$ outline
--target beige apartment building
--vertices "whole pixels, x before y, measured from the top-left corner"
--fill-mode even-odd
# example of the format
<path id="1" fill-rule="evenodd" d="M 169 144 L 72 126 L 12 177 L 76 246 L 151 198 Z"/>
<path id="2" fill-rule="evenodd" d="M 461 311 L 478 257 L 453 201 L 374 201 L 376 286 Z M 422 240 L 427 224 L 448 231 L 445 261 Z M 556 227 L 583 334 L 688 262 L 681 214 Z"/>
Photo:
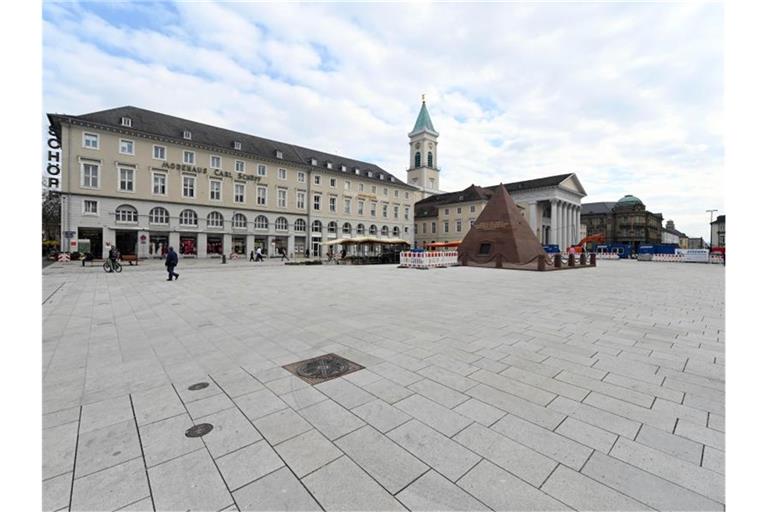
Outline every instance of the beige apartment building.
<path id="1" fill-rule="evenodd" d="M 413 244 L 413 204 L 420 197 L 419 188 L 405 183 L 374 164 L 128 106 L 78 116 L 49 114 L 50 123 L 61 144 L 62 251 L 77 245 L 76 240 L 90 240 L 92 254 L 102 258 L 109 246 L 116 245 L 122 254 L 135 254 L 142 258 L 162 256 L 170 244 L 184 257 L 200 257 L 236 254 L 246 255 L 259 246 L 271 257 L 284 248 L 289 255 L 324 254 L 323 241 L 360 235 L 403 239 Z"/>

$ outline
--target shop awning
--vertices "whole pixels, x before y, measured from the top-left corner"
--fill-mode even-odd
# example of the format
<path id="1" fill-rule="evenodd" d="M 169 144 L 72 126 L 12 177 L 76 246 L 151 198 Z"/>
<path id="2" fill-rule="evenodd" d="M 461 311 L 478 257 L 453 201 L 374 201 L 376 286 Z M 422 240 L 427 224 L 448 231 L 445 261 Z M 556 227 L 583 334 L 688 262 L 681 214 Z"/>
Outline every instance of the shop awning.
<path id="1" fill-rule="evenodd" d="M 452 248 L 460 246 L 462 241 L 457 239 L 456 241 L 444 242 L 438 242 L 425 244 L 425 248 Z"/>
<path id="2" fill-rule="evenodd" d="M 377 243 L 382 244 L 404 244 L 409 245 L 409 242 L 405 240 L 397 238 L 360 237 L 355 237 L 351 238 L 345 238 L 324 242 L 320 245 L 336 245 L 340 244 L 342 245 L 365 244 Z"/>

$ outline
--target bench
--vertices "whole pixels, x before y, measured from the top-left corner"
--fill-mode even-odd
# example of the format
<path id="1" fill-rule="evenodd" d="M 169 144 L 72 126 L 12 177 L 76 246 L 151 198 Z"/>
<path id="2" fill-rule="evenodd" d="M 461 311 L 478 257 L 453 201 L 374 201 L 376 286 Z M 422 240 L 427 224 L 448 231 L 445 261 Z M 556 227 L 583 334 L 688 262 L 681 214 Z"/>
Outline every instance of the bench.
<path id="1" fill-rule="evenodd" d="M 125 255 L 120 257 L 121 261 L 129 263 L 130 266 L 133 266 L 134 262 L 138 267 L 138 257 L 135 255 Z"/>

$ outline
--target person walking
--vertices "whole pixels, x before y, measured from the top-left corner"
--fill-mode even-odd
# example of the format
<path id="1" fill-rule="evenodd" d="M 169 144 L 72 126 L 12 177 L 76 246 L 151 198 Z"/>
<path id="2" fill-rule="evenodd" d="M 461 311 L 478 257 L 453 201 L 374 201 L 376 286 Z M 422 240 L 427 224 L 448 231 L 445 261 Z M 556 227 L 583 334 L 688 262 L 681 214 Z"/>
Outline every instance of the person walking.
<path id="1" fill-rule="evenodd" d="M 256 262 L 261 262 L 263 261 L 262 248 L 260 247 L 259 246 L 256 250 Z"/>
<path id="2" fill-rule="evenodd" d="M 167 268 L 168 273 L 168 277 L 167 281 L 170 281 L 174 278 L 178 280 L 179 274 L 173 271 L 178 262 L 178 257 L 173 247 L 169 247 L 166 256 L 165 264 Z"/>
<path id="3" fill-rule="evenodd" d="M 254 258 L 254 253 L 253 249 L 250 253 L 250 256 L 249 261 L 256 261 L 255 256 Z"/>
<path id="4" fill-rule="evenodd" d="M 281 247 L 279 249 L 279 253 L 281 256 L 281 262 L 285 260 L 289 260 L 285 248 Z"/>

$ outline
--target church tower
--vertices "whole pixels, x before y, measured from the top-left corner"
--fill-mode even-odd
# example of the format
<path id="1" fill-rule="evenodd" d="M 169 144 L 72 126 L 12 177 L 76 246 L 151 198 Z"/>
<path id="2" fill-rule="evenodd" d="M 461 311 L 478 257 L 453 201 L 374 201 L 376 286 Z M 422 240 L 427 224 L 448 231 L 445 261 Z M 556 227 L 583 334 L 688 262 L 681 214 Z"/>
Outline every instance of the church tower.
<path id="1" fill-rule="evenodd" d="M 426 106 L 424 97 L 422 94 L 422 103 L 420 111 L 413 129 L 408 135 L 410 139 L 410 163 L 407 172 L 408 184 L 420 188 L 424 198 L 439 192 L 439 171 L 437 165 L 437 139 L 439 135 L 433 125 Z"/>

